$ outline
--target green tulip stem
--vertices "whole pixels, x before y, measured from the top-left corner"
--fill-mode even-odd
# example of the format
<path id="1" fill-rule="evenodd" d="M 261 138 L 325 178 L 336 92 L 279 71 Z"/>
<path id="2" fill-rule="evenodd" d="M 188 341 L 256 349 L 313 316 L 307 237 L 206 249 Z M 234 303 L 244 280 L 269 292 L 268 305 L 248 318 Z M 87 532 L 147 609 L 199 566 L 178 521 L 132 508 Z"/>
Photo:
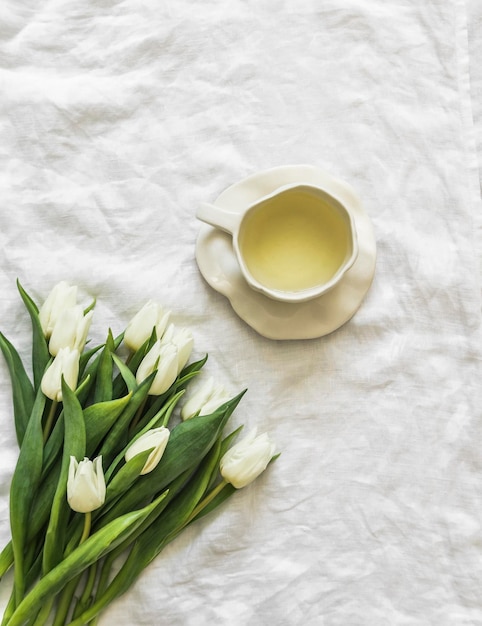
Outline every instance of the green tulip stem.
<path id="1" fill-rule="evenodd" d="M 115 584 L 110 584 L 103 595 L 94 602 L 94 604 L 87 609 L 84 613 L 73 620 L 69 622 L 69 626 L 84 626 L 91 623 L 101 610 L 107 606 L 122 593 L 122 589 L 120 592 Z"/>
<path id="2" fill-rule="evenodd" d="M 205 498 L 198 503 L 182 526 L 181 529 L 188 525 L 191 521 L 195 519 L 198 514 L 226 487 L 228 483 L 224 480 L 222 480 Z"/>
<path id="3" fill-rule="evenodd" d="M 11 540 L 10 542 L 6 544 L 0 553 L 0 581 L 13 564 L 14 561 L 13 556 L 13 548 Z"/>
<path id="4" fill-rule="evenodd" d="M 73 614 L 72 619 L 74 619 L 86 610 L 91 602 L 92 594 L 97 574 L 97 561 L 90 567 L 84 589 L 81 596 L 78 601 Z"/>
<path id="5" fill-rule="evenodd" d="M 74 595 L 76 589 L 81 575 L 69 581 L 64 588 L 60 596 L 57 607 L 54 621 L 52 626 L 64 626 Z"/>
<path id="6" fill-rule="evenodd" d="M 113 551 L 105 557 L 105 558 L 100 571 L 99 581 L 97 587 L 97 595 L 102 595 L 108 585 L 111 572 L 114 560 L 118 557 L 117 549 Z"/>
<path id="7" fill-rule="evenodd" d="M 55 415 L 58 404 L 58 402 L 54 400 L 51 405 L 45 424 L 43 432 L 43 437 L 44 445 L 47 440 L 49 436 L 53 426 L 54 420 Z"/>
<path id="8" fill-rule="evenodd" d="M 75 591 L 79 582 L 80 576 L 78 576 L 67 583 L 60 597 L 53 626 L 63 626 L 67 617 Z M 91 528 L 92 516 L 91 512 L 86 512 L 84 516 L 84 523 L 82 535 L 79 541 L 79 545 L 81 544 L 89 537 Z M 89 578 L 86 584 L 86 589 L 88 587 L 92 570 L 94 570 L 94 577 L 88 595 L 90 595 L 95 578 L 96 567 L 92 567 L 89 573 Z M 80 602 L 82 602 L 86 593 L 85 589 Z"/>
<path id="9" fill-rule="evenodd" d="M 104 562 L 100 571 L 100 575 L 99 580 L 96 591 L 96 598 L 100 596 L 101 598 L 108 586 L 109 580 L 114 559 L 112 559 L 110 553 L 104 561 Z M 97 626 L 99 619 L 99 613 L 97 613 L 89 623 L 89 626 Z M 79 617 L 78 615 L 75 617 Z"/>
<path id="10" fill-rule="evenodd" d="M 85 513 L 84 522 L 83 532 L 79 542 L 79 545 L 83 543 L 89 536 L 90 532 L 92 519 L 92 515 L 90 511 Z"/>
<path id="11" fill-rule="evenodd" d="M 10 618 L 13 614 L 15 610 L 15 591 L 13 588 L 8 601 L 8 602 L 4 611 L 3 618 L 1 622 L 1 626 L 3 626 L 7 625 Z"/>
<path id="12" fill-rule="evenodd" d="M 51 599 L 47 600 L 40 610 L 35 620 L 31 621 L 32 626 L 44 626 L 47 622 L 47 620 L 54 602 L 54 598 L 49 598 Z"/>

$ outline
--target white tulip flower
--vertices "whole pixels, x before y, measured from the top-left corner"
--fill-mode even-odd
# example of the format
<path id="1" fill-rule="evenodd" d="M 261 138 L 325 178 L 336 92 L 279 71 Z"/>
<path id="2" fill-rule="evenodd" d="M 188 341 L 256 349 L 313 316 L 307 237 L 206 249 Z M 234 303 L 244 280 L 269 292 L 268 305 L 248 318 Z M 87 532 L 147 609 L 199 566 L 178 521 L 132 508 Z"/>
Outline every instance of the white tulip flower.
<path id="1" fill-rule="evenodd" d="M 47 340 L 52 333 L 55 324 L 60 314 L 66 309 L 76 305 L 77 297 L 77 286 L 71 286 L 63 280 L 54 287 L 39 310 L 39 318 L 42 329 Z"/>
<path id="2" fill-rule="evenodd" d="M 160 305 L 150 300 L 140 309 L 127 325 L 124 335 L 124 342 L 132 351 L 136 351 L 151 337 L 153 329 L 155 328 L 157 338 L 160 339 L 164 333 L 170 318 L 171 312 L 166 310 Z"/>
<path id="3" fill-rule="evenodd" d="M 220 393 L 219 395 L 215 395 L 206 402 L 200 410 L 199 415 L 209 415 L 213 413 L 222 405 L 230 399 L 227 393 Z"/>
<path id="4" fill-rule="evenodd" d="M 170 431 L 164 427 L 158 427 L 150 430 L 143 434 L 129 446 L 125 454 L 126 463 L 138 454 L 145 451 L 152 449 L 152 451 L 148 457 L 146 462 L 140 474 L 143 475 L 152 471 L 159 463 L 167 445 L 170 435 Z"/>
<path id="5" fill-rule="evenodd" d="M 178 352 L 176 347 L 172 344 L 161 344 L 161 340 L 157 340 L 141 362 L 136 373 L 136 380 L 138 384 L 142 383 L 152 372 L 157 371 L 149 391 L 149 395 L 160 395 L 169 389 L 177 377 L 178 371 Z"/>
<path id="6" fill-rule="evenodd" d="M 216 385 L 212 376 L 186 401 L 181 410 L 181 417 L 184 421 L 198 415 L 207 415 L 216 411 L 219 407 L 230 399 L 230 397 L 222 385 Z"/>
<path id="7" fill-rule="evenodd" d="M 275 445 L 270 440 L 266 433 L 256 436 L 257 430 L 256 428 L 250 432 L 248 436 L 236 444 L 225 453 L 221 459 L 220 464 L 220 472 L 224 479 L 238 489 L 247 485 L 263 472 L 274 455 Z"/>
<path id="8" fill-rule="evenodd" d="M 70 506 L 73 510 L 82 513 L 88 513 L 99 508 L 104 504 L 106 492 L 106 487 L 104 475 L 102 467 L 102 459 L 99 455 L 93 462 L 86 457 L 80 463 L 71 455 L 68 475 L 67 490 L 67 499 Z"/>
<path id="9" fill-rule="evenodd" d="M 73 349 L 77 349 L 80 353 L 83 351 L 93 316 L 93 311 L 89 311 L 85 316 L 81 305 L 77 305 L 65 309 L 61 311 L 53 326 L 49 342 L 49 353 L 54 356 L 58 354 L 59 350 L 66 347 Z"/>
<path id="10" fill-rule="evenodd" d="M 46 370 L 41 381 L 41 390 L 49 399 L 59 402 L 62 400 L 62 386 L 61 381 L 63 376 L 66 383 L 70 389 L 75 390 L 77 385 L 79 370 L 79 352 L 76 348 L 72 350 L 68 347 L 59 350 L 52 363 Z"/>
<path id="11" fill-rule="evenodd" d="M 185 366 L 191 354 L 193 347 L 193 338 L 192 334 L 189 330 L 184 328 L 177 330 L 174 324 L 170 324 L 165 333 L 162 339 L 162 343 L 165 344 L 172 343 L 177 347 L 178 353 L 178 375 Z"/>

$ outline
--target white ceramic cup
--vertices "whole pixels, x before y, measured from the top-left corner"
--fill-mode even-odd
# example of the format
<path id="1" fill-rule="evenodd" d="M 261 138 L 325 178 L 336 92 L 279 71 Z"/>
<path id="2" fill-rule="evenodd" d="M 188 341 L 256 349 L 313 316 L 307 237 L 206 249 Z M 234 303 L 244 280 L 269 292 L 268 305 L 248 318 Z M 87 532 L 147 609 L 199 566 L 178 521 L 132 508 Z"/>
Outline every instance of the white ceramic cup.
<path id="1" fill-rule="evenodd" d="M 321 188 L 310 184 L 292 184 L 283 187 L 249 205 L 242 211 L 231 211 L 227 208 L 205 203 L 201 204 L 196 214 L 197 219 L 232 234 L 234 249 L 244 278 L 252 288 L 275 300 L 296 303 L 319 297 L 334 287 L 353 264 L 358 254 L 357 234 L 353 218 L 349 210 L 341 202 Z"/>

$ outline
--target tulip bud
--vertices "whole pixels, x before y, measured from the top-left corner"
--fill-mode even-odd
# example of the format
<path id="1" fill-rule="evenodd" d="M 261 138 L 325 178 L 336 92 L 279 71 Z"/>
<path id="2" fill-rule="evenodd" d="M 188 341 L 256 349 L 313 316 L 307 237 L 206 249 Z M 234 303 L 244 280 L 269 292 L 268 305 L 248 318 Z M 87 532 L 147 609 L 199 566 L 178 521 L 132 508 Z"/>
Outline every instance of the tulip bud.
<path id="1" fill-rule="evenodd" d="M 159 427 L 148 431 L 142 435 L 130 445 L 125 454 L 126 463 L 139 453 L 152 449 L 152 450 L 140 474 L 143 475 L 152 471 L 159 463 L 169 440 L 170 432 L 166 427 Z"/>
<path id="2" fill-rule="evenodd" d="M 102 459 L 99 455 L 93 462 L 87 458 L 78 463 L 74 456 L 71 456 L 68 475 L 67 490 L 67 499 L 70 506 L 73 510 L 82 513 L 88 513 L 101 507 L 105 501 L 106 489 L 105 480 L 102 465 Z"/>
<path id="3" fill-rule="evenodd" d="M 199 415 L 209 415 L 213 413 L 222 405 L 230 399 L 227 393 L 216 395 L 206 402 L 203 406 L 199 412 Z"/>
<path id="4" fill-rule="evenodd" d="M 68 347 L 72 349 L 76 349 L 81 353 L 85 344 L 92 319 L 93 311 L 89 311 L 84 317 L 83 309 L 79 304 L 65 309 L 60 313 L 53 327 L 49 343 L 49 352 L 54 356 L 58 353 L 61 348 Z"/>
<path id="5" fill-rule="evenodd" d="M 172 344 L 161 344 L 161 340 L 157 340 L 141 362 L 137 370 L 136 377 L 138 385 L 157 369 L 157 372 L 149 390 L 149 395 L 160 395 L 169 389 L 177 377 L 178 369 L 178 357 L 177 348 Z"/>
<path id="6" fill-rule="evenodd" d="M 132 351 L 136 351 L 151 337 L 153 329 L 155 328 L 157 338 L 161 338 L 168 324 L 171 313 L 170 311 L 165 311 L 159 304 L 149 301 L 136 313 L 127 326 L 124 335 L 124 342 Z"/>
<path id="7" fill-rule="evenodd" d="M 198 415 L 207 415 L 216 411 L 221 405 L 227 401 L 230 397 L 222 386 L 214 384 L 214 379 L 210 378 L 187 400 L 181 410 L 181 417 L 184 421 Z"/>
<path id="8" fill-rule="evenodd" d="M 225 453 L 221 459 L 220 464 L 220 472 L 224 479 L 238 489 L 247 485 L 251 482 L 264 471 L 274 454 L 275 446 L 269 439 L 266 433 L 256 436 L 256 428 L 251 431 L 247 437 L 236 444 Z"/>
<path id="9" fill-rule="evenodd" d="M 77 295 L 77 286 L 71 286 L 63 280 L 54 287 L 39 310 L 39 318 L 42 329 L 47 340 L 52 333 L 55 324 L 62 311 L 76 305 Z"/>
<path id="10" fill-rule="evenodd" d="M 175 324 L 170 324 L 165 333 L 162 339 L 163 344 L 171 343 L 175 345 L 178 351 L 178 375 L 185 366 L 191 354 L 193 346 L 193 340 L 192 333 L 188 330 L 184 328 L 176 332 Z"/>
<path id="11" fill-rule="evenodd" d="M 44 374 L 41 381 L 41 390 L 49 399 L 59 402 L 62 400 L 62 376 L 67 384 L 72 390 L 76 389 L 79 371 L 79 353 L 77 349 L 72 350 L 68 347 L 59 350 L 53 361 Z"/>

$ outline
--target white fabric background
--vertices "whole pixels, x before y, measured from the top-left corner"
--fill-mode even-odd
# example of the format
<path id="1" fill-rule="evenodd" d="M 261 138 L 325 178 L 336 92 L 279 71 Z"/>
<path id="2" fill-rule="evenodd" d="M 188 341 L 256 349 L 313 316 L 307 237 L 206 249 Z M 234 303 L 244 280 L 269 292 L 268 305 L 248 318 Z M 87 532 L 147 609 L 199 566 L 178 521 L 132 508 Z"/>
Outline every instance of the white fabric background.
<path id="1" fill-rule="evenodd" d="M 178 539 L 146 571 L 136 586 L 102 616 L 101 625 L 169 624 L 173 626 L 293 626 L 482 625 L 482 479 L 480 255 L 481 209 L 475 150 L 482 134 L 472 124 L 472 112 L 480 123 L 481 81 L 476 58 L 469 76 L 468 31 L 472 53 L 480 52 L 480 11 L 473 0 L 467 10 L 463 0 L 367 0 L 190 2 L 33 0 L 7 0 L 0 6 L 0 328 L 28 359 L 30 326 L 15 288 L 16 277 L 40 301 L 61 278 L 79 285 L 86 300 L 95 295 L 98 301 L 91 336 L 101 342 L 109 325 L 118 333 L 146 299 L 153 298 L 175 311 L 175 321 L 194 330 L 196 356 L 209 352 L 207 371 L 234 392 L 249 389 L 231 422 L 269 431 L 283 454 L 265 475 Z M 193 217 L 199 201 L 212 201 L 227 186 L 259 170 L 291 163 L 315 164 L 348 181 L 360 195 L 375 227 L 379 259 L 374 284 L 357 315 L 335 334 L 311 341 L 272 341 L 261 337 L 235 316 L 227 300 L 207 286 L 197 270 L 193 252 L 199 225 Z M 8 541 L 8 488 L 17 453 L 11 416 L 10 386 L 3 359 L 0 363 L 0 540 Z M 478 96 L 472 110 L 469 79 Z"/>
<path id="2" fill-rule="evenodd" d="M 480 34 L 482 30 L 482 4 L 476 0 L 468 0 L 467 4 L 469 47 L 470 71 L 470 88 L 472 99 L 472 104 L 476 146 L 478 155 L 479 173 L 482 167 L 482 66 L 479 61 L 482 56 L 482 38 Z"/>

